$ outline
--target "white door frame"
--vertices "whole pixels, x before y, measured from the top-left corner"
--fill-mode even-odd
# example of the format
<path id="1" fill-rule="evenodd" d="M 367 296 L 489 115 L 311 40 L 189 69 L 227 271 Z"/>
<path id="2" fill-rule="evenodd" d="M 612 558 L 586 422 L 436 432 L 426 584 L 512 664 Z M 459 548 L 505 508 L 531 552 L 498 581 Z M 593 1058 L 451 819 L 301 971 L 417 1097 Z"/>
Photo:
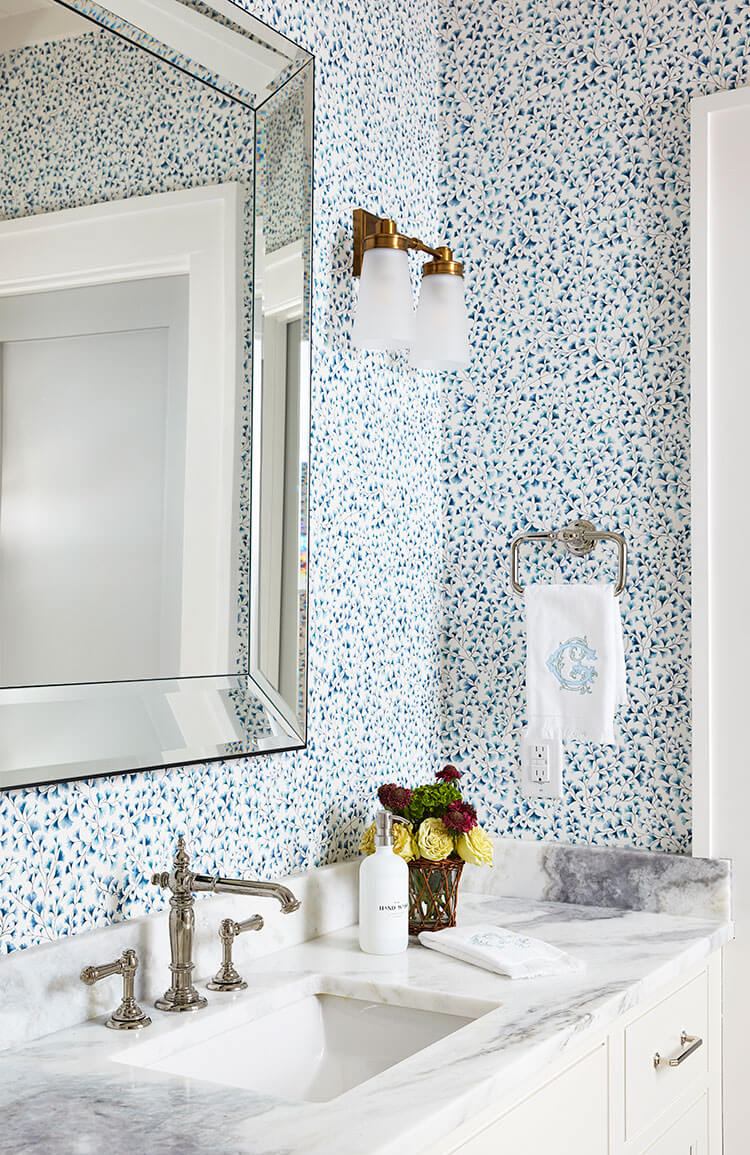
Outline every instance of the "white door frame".
<path id="1" fill-rule="evenodd" d="M 746 431 L 750 418 L 750 392 L 747 388 L 747 348 L 750 332 L 750 87 L 692 101 L 691 279 L 692 571 L 693 814 L 694 854 L 732 858 L 732 903 L 737 935 L 724 951 L 723 1087 L 724 1145 L 728 1153 L 745 1149 L 750 1128 L 750 1104 L 746 1089 L 746 1044 L 750 1023 L 747 974 L 750 963 L 750 852 L 747 841 L 747 811 L 750 804 L 749 756 L 746 725 L 750 621 L 746 590 L 750 563 L 746 499 L 748 459 Z"/>
<path id="2" fill-rule="evenodd" d="M 284 540 L 290 522 L 297 527 L 301 512 L 286 501 L 288 485 L 286 450 L 287 425 L 290 420 L 297 424 L 301 415 L 287 413 L 287 324 L 302 317 L 304 288 L 304 262 L 302 241 L 295 241 L 269 254 L 264 251 L 262 220 L 256 230 L 255 279 L 254 287 L 256 306 L 262 313 L 262 338 L 255 341 L 253 407 L 253 487 L 251 573 L 250 672 L 267 697 L 283 710 L 285 700 L 280 693 L 283 658 L 281 639 L 284 595 L 282 567 Z"/>
<path id="3" fill-rule="evenodd" d="M 0 222 L 0 296 L 177 274 L 189 275 L 188 360 L 185 471 L 181 651 L 186 670 L 216 670 L 216 655 L 236 653 L 236 615 L 231 609 L 238 536 L 229 514 L 233 510 L 236 472 L 235 419 L 240 352 L 238 306 L 242 259 L 240 222 L 241 186 L 237 182 L 134 198 Z"/>
<path id="4" fill-rule="evenodd" d="M 710 359 L 711 338 L 710 327 L 711 292 L 710 271 L 710 139 L 712 120 L 719 113 L 750 106 L 750 87 L 693 99 L 691 106 L 691 322 L 690 343 L 691 435 L 692 636 L 692 745 L 693 855 L 706 856 L 723 852 L 716 842 L 714 793 L 716 786 L 716 735 L 712 728 L 712 697 L 715 692 L 712 675 L 713 610 L 714 586 L 712 564 L 712 538 L 716 527 L 711 524 L 712 481 L 711 464 L 716 447 L 712 445 L 711 371 Z M 736 525 L 736 533 L 747 532 L 743 524 Z M 747 575 L 737 574 L 738 583 Z"/>

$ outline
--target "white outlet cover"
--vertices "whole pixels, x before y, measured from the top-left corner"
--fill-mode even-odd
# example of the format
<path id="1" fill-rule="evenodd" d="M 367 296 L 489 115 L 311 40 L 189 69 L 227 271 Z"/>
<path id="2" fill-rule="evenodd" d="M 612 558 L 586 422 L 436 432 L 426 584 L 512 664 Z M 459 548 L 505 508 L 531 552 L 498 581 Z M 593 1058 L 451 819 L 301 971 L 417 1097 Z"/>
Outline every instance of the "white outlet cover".
<path id="1" fill-rule="evenodd" d="M 530 741 L 524 733 L 521 739 L 521 791 L 524 796 L 542 799 L 562 799 L 563 750 L 562 741 L 557 739 Z M 534 767 L 539 764 L 538 751 L 540 747 L 545 747 L 547 755 L 548 781 L 538 782 L 534 775 Z"/>

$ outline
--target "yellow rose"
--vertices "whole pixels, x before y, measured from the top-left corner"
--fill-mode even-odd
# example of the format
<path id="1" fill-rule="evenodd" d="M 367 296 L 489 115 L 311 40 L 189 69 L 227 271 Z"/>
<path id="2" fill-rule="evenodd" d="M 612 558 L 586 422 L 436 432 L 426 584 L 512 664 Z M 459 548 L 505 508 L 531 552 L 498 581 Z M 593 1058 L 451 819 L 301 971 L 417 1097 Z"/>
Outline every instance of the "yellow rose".
<path id="1" fill-rule="evenodd" d="M 454 846 L 453 838 L 441 819 L 436 817 L 426 817 L 420 825 L 417 834 L 417 845 L 421 857 L 433 861 L 439 861 L 446 858 L 453 852 Z"/>
<path id="2" fill-rule="evenodd" d="M 362 854 L 369 855 L 374 854 L 375 848 L 374 840 L 375 838 L 375 824 L 373 821 L 370 826 L 366 829 L 362 838 L 361 847 Z"/>
<path id="3" fill-rule="evenodd" d="M 400 822 L 394 822 L 392 827 L 394 844 L 393 848 L 395 853 L 401 856 L 407 863 L 417 856 L 417 850 L 412 828 Z M 363 836 L 361 844 L 361 850 L 364 855 L 372 855 L 375 850 L 375 823 L 373 822 L 366 830 Z"/>
<path id="4" fill-rule="evenodd" d="M 418 852 L 412 828 L 400 822 L 394 822 L 393 826 L 394 852 L 408 862 L 415 858 Z"/>
<path id="5" fill-rule="evenodd" d="M 465 862 L 479 866 L 493 865 L 493 845 L 491 840 L 481 827 L 477 826 L 467 833 L 460 835 L 456 842 L 456 851 Z"/>

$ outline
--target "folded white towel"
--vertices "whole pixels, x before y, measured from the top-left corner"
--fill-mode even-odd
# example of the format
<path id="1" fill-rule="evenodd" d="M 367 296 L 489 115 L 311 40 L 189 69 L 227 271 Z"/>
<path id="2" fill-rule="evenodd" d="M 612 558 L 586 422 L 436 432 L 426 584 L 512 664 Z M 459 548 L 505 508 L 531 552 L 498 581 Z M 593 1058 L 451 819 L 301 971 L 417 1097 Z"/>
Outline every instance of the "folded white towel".
<path id="1" fill-rule="evenodd" d="M 530 978 L 568 974 L 582 969 L 582 963 L 565 952 L 540 940 L 527 937 L 492 924 L 477 924 L 470 926 L 462 926 L 435 932 L 421 932 L 417 938 L 422 945 L 454 957 L 460 960 L 512 978 Z"/>
<path id="2" fill-rule="evenodd" d="M 525 596 L 527 640 L 527 741 L 558 739 L 615 744 L 614 717 L 617 707 L 626 701 L 624 648 L 619 604 L 612 585 L 568 583 L 527 586 Z"/>

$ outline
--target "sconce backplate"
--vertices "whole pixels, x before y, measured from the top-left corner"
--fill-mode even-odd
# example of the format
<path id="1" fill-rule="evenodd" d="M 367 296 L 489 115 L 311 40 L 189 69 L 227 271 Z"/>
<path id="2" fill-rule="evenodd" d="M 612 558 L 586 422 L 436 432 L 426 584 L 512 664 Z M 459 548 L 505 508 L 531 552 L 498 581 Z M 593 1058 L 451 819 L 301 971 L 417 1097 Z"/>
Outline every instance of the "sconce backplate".
<path id="1" fill-rule="evenodd" d="M 364 250 L 364 241 L 366 236 L 375 234 L 379 231 L 381 220 L 378 216 L 357 207 L 353 212 L 353 277 L 360 277 Z"/>

